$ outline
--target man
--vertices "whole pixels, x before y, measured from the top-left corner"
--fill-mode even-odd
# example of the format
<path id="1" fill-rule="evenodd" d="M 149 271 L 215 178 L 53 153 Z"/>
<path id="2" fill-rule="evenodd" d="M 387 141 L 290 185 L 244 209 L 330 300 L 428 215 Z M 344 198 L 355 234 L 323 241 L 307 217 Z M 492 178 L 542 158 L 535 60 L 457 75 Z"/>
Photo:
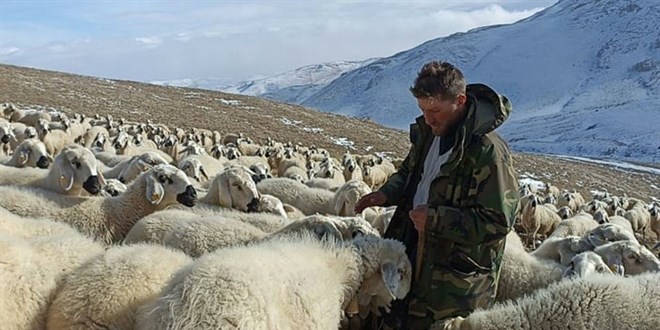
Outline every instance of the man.
<path id="1" fill-rule="evenodd" d="M 423 66 L 410 90 L 416 99 L 422 114 L 410 128 L 411 148 L 401 167 L 380 190 L 364 196 L 356 205 L 355 212 L 361 212 L 365 207 L 397 205 L 397 210 L 384 236 L 404 242 L 415 272 L 410 293 L 404 300 L 394 305 L 391 313 L 384 318 L 394 328 L 427 329 L 434 321 L 450 317 L 465 316 L 475 309 L 490 306 L 494 300 L 506 235 L 512 228 L 518 201 L 517 182 L 508 145 L 493 131 L 507 118 L 512 108 L 508 100 L 483 84 L 466 85 L 464 77 L 460 70 L 447 62 L 432 62 Z"/>

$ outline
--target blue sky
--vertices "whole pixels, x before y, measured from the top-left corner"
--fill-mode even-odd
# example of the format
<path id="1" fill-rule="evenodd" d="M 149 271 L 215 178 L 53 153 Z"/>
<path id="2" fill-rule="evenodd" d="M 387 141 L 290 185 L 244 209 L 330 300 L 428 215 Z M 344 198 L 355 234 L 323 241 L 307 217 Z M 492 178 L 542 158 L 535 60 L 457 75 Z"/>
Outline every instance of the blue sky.
<path id="1" fill-rule="evenodd" d="M 362 60 L 374 57 L 386 57 L 418 45 L 428 40 L 486 25 L 512 23 L 553 4 L 557 0 L 515 1 L 483 1 L 479 0 L 443 1 L 255 1 L 135 1 L 118 0 L 114 1 L 0 0 L 0 63 L 26 66 L 110 78 L 142 81 L 210 77 L 234 80 L 262 77 L 310 64 L 343 60 Z"/>

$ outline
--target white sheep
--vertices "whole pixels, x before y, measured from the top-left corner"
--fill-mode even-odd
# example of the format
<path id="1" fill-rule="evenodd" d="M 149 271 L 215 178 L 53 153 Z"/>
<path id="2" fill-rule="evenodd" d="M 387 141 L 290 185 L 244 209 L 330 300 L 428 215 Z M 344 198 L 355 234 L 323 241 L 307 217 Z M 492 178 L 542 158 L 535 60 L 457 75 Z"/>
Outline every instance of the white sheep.
<path id="1" fill-rule="evenodd" d="M 103 198 L 99 197 L 85 198 L 64 196 L 39 189 L 23 189 L 15 187 L 0 187 L 0 194 L 7 197 L 0 200 L 0 205 L 10 211 L 23 216 L 46 217 L 70 224 L 81 232 L 108 244 L 122 240 L 136 221 L 149 214 L 175 204 L 180 203 L 190 207 L 196 203 L 196 192 L 183 172 L 170 165 L 158 165 L 143 174 L 130 185 L 125 193 L 114 197 Z"/>
<path id="2" fill-rule="evenodd" d="M 40 188 L 56 192 L 60 194 L 76 196 L 81 194 L 83 189 L 92 194 L 98 194 L 105 183 L 103 176 L 98 174 L 97 167 L 97 162 L 92 153 L 86 148 L 76 145 L 69 145 L 64 148 L 55 158 L 49 171 L 33 168 L 23 168 L 19 169 L 8 167 L 0 166 L 0 185 L 7 185 L 22 186 Z"/>
<path id="3" fill-rule="evenodd" d="M 259 207 L 259 201 L 260 195 L 253 180 L 252 180 L 250 171 L 242 167 L 231 166 L 227 168 L 216 176 L 211 182 L 207 194 L 200 198 L 200 202 L 212 205 L 216 205 L 228 208 L 233 208 L 244 212 L 257 211 Z"/>
<path id="4" fill-rule="evenodd" d="M 506 244 L 502 260 L 499 282 L 496 297 L 496 301 L 503 301 L 511 299 L 515 299 L 524 295 L 529 294 L 536 290 L 547 286 L 552 283 L 561 280 L 564 269 L 560 264 L 550 260 L 537 258 L 526 252 L 519 236 L 513 231 L 506 236 Z"/>
<path id="5" fill-rule="evenodd" d="M 10 235 L 14 237 L 29 238 L 44 236 L 56 236 L 79 235 L 79 232 L 67 224 L 43 218 L 37 219 L 19 216 L 9 211 L 4 208 L 0 207 L 0 232 L 4 235 Z"/>
<path id="6" fill-rule="evenodd" d="M 616 269 L 617 274 L 634 275 L 646 272 L 660 272 L 660 260 L 654 256 L 652 252 L 636 242 L 630 241 L 617 241 L 600 246 L 594 249 L 594 252 L 600 255 L 603 259 L 611 268 Z"/>
<path id="7" fill-rule="evenodd" d="M 103 189 L 101 192 L 101 196 L 106 197 L 113 197 L 123 193 L 127 190 L 127 186 L 117 179 L 106 179 L 105 182 L 106 183 L 103 187 Z"/>
<path id="8" fill-rule="evenodd" d="M 175 328 L 179 329 L 232 327 L 242 329 L 300 329 L 304 328 L 323 329 L 338 328 L 343 311 L 354 297 L 366 304 L 364 308 L 376 308 L 371 304 L 378 301 L 385 309 L 393 298 L 403 298 L 409 290 L 411 267 L 401 242 L 366 235 L 346 243 L 319 241 L 315 236 L 307 236 L 300 239 L 291 240 L 286 238 L 272 240 L 251 246 L 217 250 L 198 259 L 194 264 L 179 271 L 154 303 L 143 306 L 140 310 L 136 329 L 154 329 Z"/>
<path id="9" fill-rule="evenodd" d="M 546 289 L 540 290 L 529 296 L 508 304 L 498 304 L 489 309 L 476 311 L 467 316 L 437 322 L 430 329 L 461 330 L 479 329 L 486 330 L 504 329 L 508 330 L 555 329 L 656 329 L 660 323 L 660 298 L 660 273 L 655 273 L 629 277 L 624 277 L 607 274 L 599 274 L 562 281 Z"/>
<path id="10" fill-rule="evenodd" d="M 528 241 L 532 243 L 533 248 L 536 248 L 536 239 L 537 235 L 548 235 L 554 231 L 561 221 L 560 216 L 556 213 L 556 209 L 554 210 L 546 204 L 541 204 L 538 198 L 534 196 L 523 209 L 522 216 L 522 226 L 526 232 Z"/>
<path id="11" fill-rule="evenodd" d="M 372 190 L 375 190 L 379 188 L 387 181 L 388 177 L 388 173 L 380 166 L 368 166 L 364 167 L 362 173 L 363 181 L 369 185 Z"/>
<path id="12" fill-rule="evenodd" d="M 557 228 L 553 231 L 549 237 L 556 237 L 560 238 L 568 236 L 582 236 L 591 230 L 598 226 L 598 222 L 595 221 L 591 215 L 585 212 L 579 212 L 572 217 L 561 221 L 557 226 Z"/>
<path id="13" fill-rule="evenodd" d="M 590 251 L 586 251 L 576 255 L 572 258 L 563 274 L 564 277 L 573 277 L 577 276 L 582 277 L 589 276 L 594 273 L 609 274 L 614 274 L 603 260 L 601 256 L 594 252 Z"/>
<path id="14" fill-rule="evenodd" d="M 47 168 L 53 160 L 46 150 L 45 145 L 40 141 L 36 139 L 26 139 L 17 146 L 12 155 L 4 159 L 0 160 L 0 164 L 19 168 L 26 167 L 37 167 L 43 169 Z"/>
<path id="15" fill-rule="evenodd" d="M 650 222 L 650 214 L 646 206 L 641 203 L 637 203 L 636 205 L 629 210 L 625 212 L 623 217 L 629 221 L 634 232 L 641 233 L 642 237 L 646 237 L 646 231 L 649 226 Z"/>
<path id="16" fill-rule="evenodd" d="M 337 214 L 336 210 L 338 206 L 340 211 L 345 200 L 339 192 L 341 188 L 335 193 L 324 189 L 310 188 L 298 182 L 289 179 L 281 178 L 274 178 L 259 182 L 256 189 L 263 194 L 269 194 L 279 198 L 283 203 L 291 205 L 299 209 L 306 215 L 311 215 L 316 213 L 325 214 Z"/>
<path id="17" fill-rule="evenodd" d="M 90 329 L 94 328 L 115 329 L 133 329 L 138 308 L 154 299 L 176 271 L 193 261 L 183 253 L 160 246 L 143 244 L 127 246 L 116 246 L 109 249 L 103 254 L 95 257 L 67 275 L 59 287 L 48 311 L 47 329 Z"/>
<path id="18" fill-rule="evenodd" d="M 621 216 L 610 216 L 604 209 L 600 209 L 594 213 L 594 220 L 600 224 L 609 223 L 615 224 L 627 230 L 632 234 L 634 234 L 634 231 L 630 222 L 625 218 Z"/>
<path id="19" fill-rule="evenodd" d="M 2 321 L 2 328 L 10 330 L 37 329 L 45 329 L 47 309 L 58 286 L 63 276 L 70 272 L 90 258 L 103 253 L 103 247 L 90 239 L 74 233 L 70 233 L 63 236 L 42 236 L 25 239 L 0 235 L 0 292 L 0 314 Z"/>

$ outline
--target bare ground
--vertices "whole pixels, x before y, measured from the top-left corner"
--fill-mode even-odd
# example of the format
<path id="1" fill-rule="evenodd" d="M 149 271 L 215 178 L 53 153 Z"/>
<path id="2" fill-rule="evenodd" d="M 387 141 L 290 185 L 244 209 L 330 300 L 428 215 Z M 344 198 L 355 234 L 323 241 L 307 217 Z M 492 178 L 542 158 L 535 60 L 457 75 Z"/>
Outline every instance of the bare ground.
<path id="1" fill-rule="evenodd" d="M 268 136 L 279 141 L 319 146 L 328 149 L 335 157 L 346 151 L 348 147 L 335 143 L 337 139 L 343 138 L 353 142 L 353 153 L 386 152 L 395 157 L 404 157 L 410 146 L 406 132 L 384 127 L 372 121 L 346 117 L 317 111 L 295 105 L 275 102 L 254 97 L 190 88 L 166 87 L 127 81 L 111 80 L 0 64 L 0 103 L 10 102 L 24 106 L 43 107 L 68 113 L 111 115 L 117 119 L 122 117 L 128 120 L 141 121 L 151 120 L 155 123 L 162 123 L 172 127 L 190 128 L 195 127 L 216 130 L 222 133 L 241 132 L 262 143 Z M 515 153 L 514 159 L 519 174 L 527 174 L 543 181 L 548 181 L 561 188 L 578 190 L 587 198 L 591 197 L 589 190 L 605 190 L 618 195 L 626 195 L 649 201 L 653 198 L 660 198 L 660 175 L 636 170 L 625 170 L 612 166 L 587 163 L 549 156 Z M 660 168 L 660 164 L 643 164 L 650 167 Z"/>

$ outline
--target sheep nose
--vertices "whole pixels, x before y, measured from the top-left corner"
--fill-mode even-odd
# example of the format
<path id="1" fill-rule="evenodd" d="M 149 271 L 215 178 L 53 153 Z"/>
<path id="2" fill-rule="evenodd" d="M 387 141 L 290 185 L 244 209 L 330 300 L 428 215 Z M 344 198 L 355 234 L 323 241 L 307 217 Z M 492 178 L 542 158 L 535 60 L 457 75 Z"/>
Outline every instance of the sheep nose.
<path id="1" fill-rule="evenodd" d="M 9 139 L 9 135 L 4 135 L 1 139 L 1 140 L 3 144 L 7 144 L 8 143 L 10 138 Z"/>
<path id="2" fill-rule="evenodd" d="M 44 169 L 48 168 L 50 161 L 47 156 L 41 156 L 36 163 L 37 167 Z"/>
<path id="3" fill-rule="evenodd" d="M 248 213 L 249 212 L 257 212 L 260 204 L 260 202 L 258 198 L 253 198 L 247 206 Z"/>
<path id="4" fill-rule="evenodd" d="M 99 193 L 101 189 L 101 186 L 98 177 L 98 176 L 93 175 L 95 176 L 91 176 L 84 182 L 83 187 L 86 191 L 93 195 L 95 195 Z"/>
<path id="5" fill-rule="evenodd" d="M 195 205 L 197 201 L 197 195 L 196 191 L 192 185 L 188 185 L 186 188 L 184 192 L 177 195 L 177 201 L 182 204 L 186 206 L 191 207 Z"/>
<path id="6" fill-rule="evenodd" d="M 110 195 L 114 197 L 118 195 L 120 193 L 117 190 L 113 189 L 109 189 L 105 191 Z"/>

